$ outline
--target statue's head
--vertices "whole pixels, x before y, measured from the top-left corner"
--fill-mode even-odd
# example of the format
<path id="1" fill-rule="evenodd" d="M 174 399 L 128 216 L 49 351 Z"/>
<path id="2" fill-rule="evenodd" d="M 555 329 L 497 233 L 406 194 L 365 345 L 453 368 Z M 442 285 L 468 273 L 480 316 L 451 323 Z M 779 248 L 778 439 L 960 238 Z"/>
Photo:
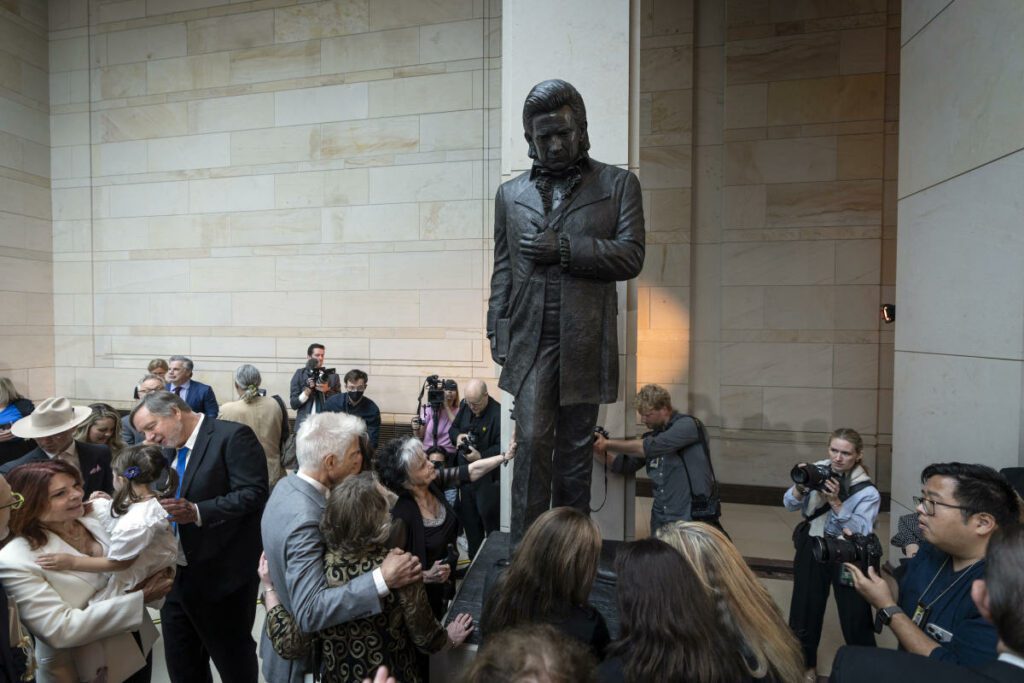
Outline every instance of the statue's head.
<path id="1" fill-rule="evenodd" d="M 557 79 L 540 82 L 532 88 L 525 101 L 523 111 L 524 134 L 529 146 L 528 156 L 540 165 L 554 171 L 560 171 L 573 164 L 590 149 L 585 106 L 580 93 L 570 83 Z"/>

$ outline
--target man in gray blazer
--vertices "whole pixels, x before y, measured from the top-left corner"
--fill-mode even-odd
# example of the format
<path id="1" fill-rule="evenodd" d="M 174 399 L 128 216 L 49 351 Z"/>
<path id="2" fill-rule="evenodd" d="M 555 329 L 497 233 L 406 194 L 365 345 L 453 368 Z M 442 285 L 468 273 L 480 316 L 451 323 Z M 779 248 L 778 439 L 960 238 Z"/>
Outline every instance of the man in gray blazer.
<path id="1" fill-rule="evenodd" d="M 381 613 L 381 601 L 390 591 L 422 579 L 420 562 L 410 553 L 393 550 L 380 567 L 341 586 L 328 587 L 323 566 L 325 547 L 319 524 L 330 490 L 350 475 L 359 473 L 364 467 L 358 439 L 365 431 L 365 424 L 357 417 L 339 413 L 318 413 L 304 422 L 296 435 L 296 453 L 299 467 L 298 474 L 280 479 L 268 500 L 262 520 L 262 535 L 265 554 L 276 594 L 303 632 L 312 633 L 333 625 Z M 285 660 L 277 655 L 264 628 L 261 639 L 264 678 L 270 683 L 301 683 L 310 666 L 308 660 Z"/>

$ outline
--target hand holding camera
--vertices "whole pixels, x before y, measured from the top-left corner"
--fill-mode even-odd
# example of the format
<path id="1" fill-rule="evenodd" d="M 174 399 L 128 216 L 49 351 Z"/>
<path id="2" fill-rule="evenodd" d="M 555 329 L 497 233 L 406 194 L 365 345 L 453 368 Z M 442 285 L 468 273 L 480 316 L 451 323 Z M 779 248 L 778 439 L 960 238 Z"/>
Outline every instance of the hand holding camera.
<path id="1" fill-rule="evenodd" d="M 826 482 L 831 481 L 836 482 L 836 491 L 838 491 L 838 475 L 834 473 L 829 465 L 823 465 L 800 463 L 791 469 L 791 479 L 798 487 L 802 493 L 810 490 L 826 492 Z"/>

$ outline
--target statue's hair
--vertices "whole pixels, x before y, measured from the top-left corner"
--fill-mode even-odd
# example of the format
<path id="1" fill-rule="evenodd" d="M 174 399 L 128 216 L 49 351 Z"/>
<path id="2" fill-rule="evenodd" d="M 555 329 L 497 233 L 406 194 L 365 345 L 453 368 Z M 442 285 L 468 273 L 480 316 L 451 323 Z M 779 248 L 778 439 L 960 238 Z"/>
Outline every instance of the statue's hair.
<path id="1" fill-rule="evenodd" d="M 531 159 L 537 159 L 537 153 L 531 138 L 531 121 L 536 115 L 555 111 L 566 105 L 570 107 L 576 124 L 580 131 L 580 151 L 584 156 L 590 148 L 585 105 L 582 97 L 573 85 L 560 79 L 551 79 L 536 84 L 528 94 L 523 106 L 523 123 L 525 135 L 529 146 L 528 154 Z"/>

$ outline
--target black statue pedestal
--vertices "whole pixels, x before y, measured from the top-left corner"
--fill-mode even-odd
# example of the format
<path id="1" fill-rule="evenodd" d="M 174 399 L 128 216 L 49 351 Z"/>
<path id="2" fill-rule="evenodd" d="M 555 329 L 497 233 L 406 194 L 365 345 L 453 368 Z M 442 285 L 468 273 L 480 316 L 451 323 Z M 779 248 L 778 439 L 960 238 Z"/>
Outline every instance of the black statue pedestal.
<path id="1" fill-rule="evenodd" d="M 488 536 L 468 570 L 445 617 L 444 625 L 448 624 L 451 618 L 460 613 L 469 613 L 478 626 L 485 598 L 485 584 L 487 575 L 496 562 L 509 558 L 509 533 L 495 532 Z M 602 545 L 598 574 L 590 594 L 590 602 L 604 617 L 613 640 L 617 638 L 619 626 L 615 595 L 616 589 L 613 567 L 616 553 L 622 542 L 605 540 Z M 481 642 L 479 630 L 475 630 L 465 643 L 479 646 Z"/>

